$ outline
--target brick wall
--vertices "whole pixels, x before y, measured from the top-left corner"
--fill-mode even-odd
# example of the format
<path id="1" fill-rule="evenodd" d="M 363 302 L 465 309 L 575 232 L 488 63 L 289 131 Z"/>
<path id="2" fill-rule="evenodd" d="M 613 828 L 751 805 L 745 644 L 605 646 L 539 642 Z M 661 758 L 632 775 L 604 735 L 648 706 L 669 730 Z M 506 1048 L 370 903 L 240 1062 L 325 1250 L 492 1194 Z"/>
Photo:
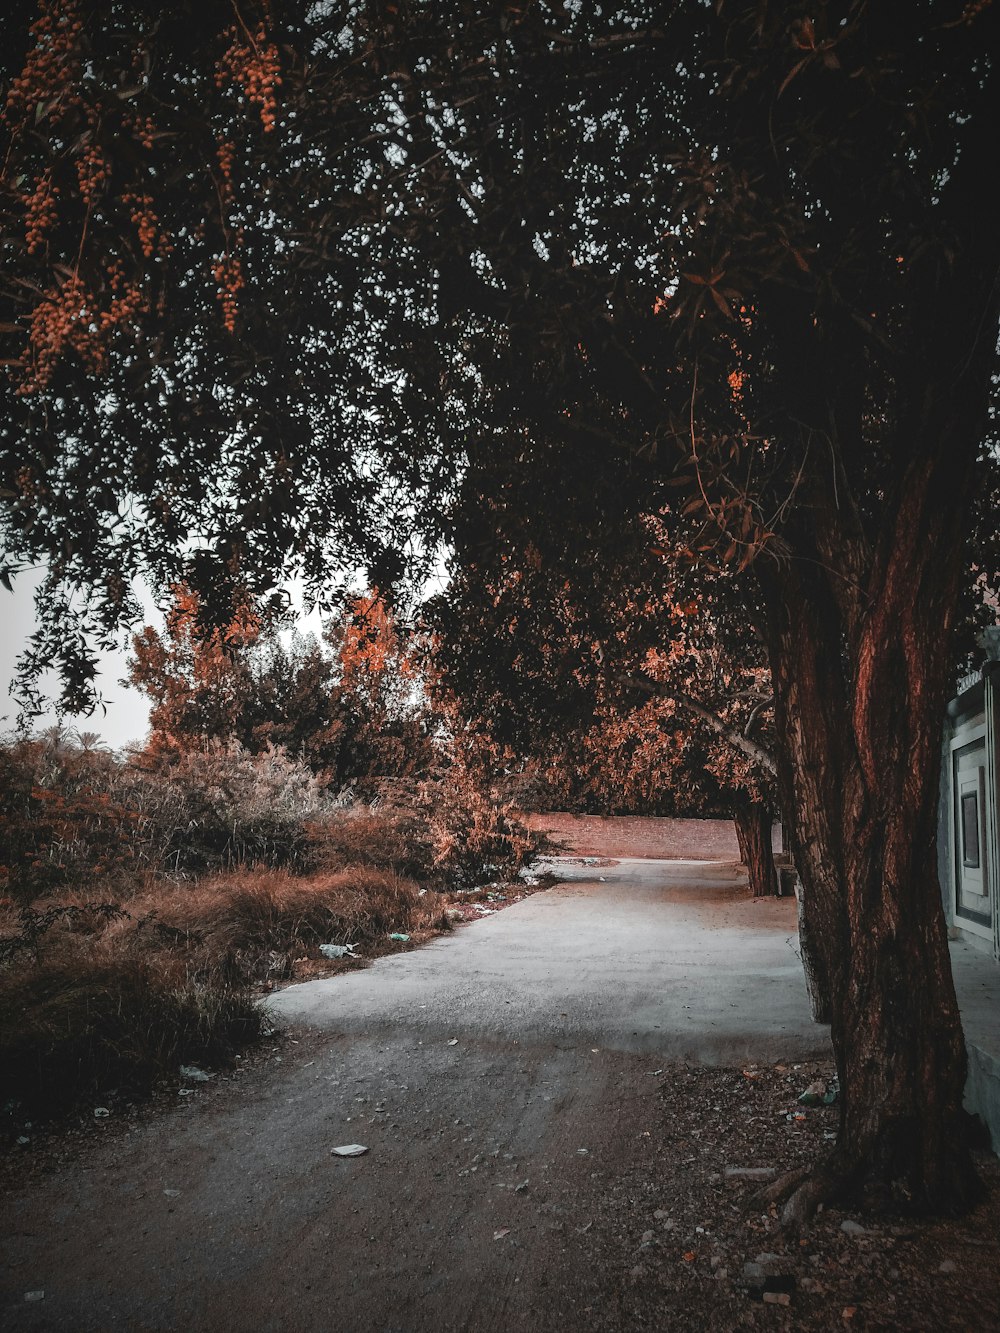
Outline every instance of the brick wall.
<path id="1" fill-rule="evenodd" d="M 529 827 L 546 832 L 572 854 L 619 857 L 645 857 L 662 859 L 739 861 L 739 851 L 733 823 L 729 820 L 638 817 L 609 817 L 555 813 L 525 815 Z M 774 847 L 780 849 L 780 830 L 776 824 L 774 832 Z"/>

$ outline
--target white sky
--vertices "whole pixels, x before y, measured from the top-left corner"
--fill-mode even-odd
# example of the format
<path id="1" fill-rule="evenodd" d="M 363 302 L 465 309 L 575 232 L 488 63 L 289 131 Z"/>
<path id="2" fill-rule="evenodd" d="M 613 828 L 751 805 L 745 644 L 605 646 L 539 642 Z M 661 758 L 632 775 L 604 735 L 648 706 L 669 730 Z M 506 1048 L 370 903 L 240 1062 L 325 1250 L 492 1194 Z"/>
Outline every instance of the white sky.
<path id="1" fill-rule="evenodd" d="M 137 691 L 118 683 L 127 674 L 125 649 L 111 654 L 102 654 L 99 659 L 100 676 L 97 683 L 104 698 L 106 713 L 99 710 L 89 716 L 67 717 L 62 720 L 69 726 L 98 733 L 109 747 L 117 748 L 133 741 L 142 741 L 148 729 L 149 702 Z M 11 731 L 18 722 L 18 707 L 10 692 L 17 660 L 35 626 L 33 595 L 41 579 L 41 574 L 24 574 L 13 579 L 13 593 L 0 588 L 0 731 Z M 57 721 L 54 710 L 33 721 L 33 729 L 41 729 Z M 44 687 L 51 693 L 56 687 L 55 677 L 51 675 Z M 150 616 L 159 619 L 150 600 L 146 608 Z"/>
<path id="2" fill-rule="evenodd" d="M 143 742 L 148 730 L 149 703 L 143 694 L 119 682 L 127 675 L 127 645 L 130 635 L 124 634 L 122 650 L 99 655 L 98 687 L 104 699 L 105 712 L 100 709 L 89 715 L 62 718 L 64 723 L 79 730 L 96 732 L 110 748 L 116 749 L 132 742 Z M 10 693 L 17 660 L 35 626 L 33 595 L 41 579 L 40 573 L 22 575 L 13 579 L 13 593 L 0 587 L 0 733 L 12 730 L 18 723 L 18 705 Z M 297 613 L 295 628 L 300 632 L 320 635 L 323 621 L 318 612 L 304 614 L 302 586 L 293 580 L 287 587 Z M 163 620 L 149 594 L 139 589 L 146 622 L 162 628 Z M 34 720 L 32 729 L 39 730 L 59 720 L 53 710 Z M 52 673 L 42 687 L 53 694 L 58 686 Z"/>

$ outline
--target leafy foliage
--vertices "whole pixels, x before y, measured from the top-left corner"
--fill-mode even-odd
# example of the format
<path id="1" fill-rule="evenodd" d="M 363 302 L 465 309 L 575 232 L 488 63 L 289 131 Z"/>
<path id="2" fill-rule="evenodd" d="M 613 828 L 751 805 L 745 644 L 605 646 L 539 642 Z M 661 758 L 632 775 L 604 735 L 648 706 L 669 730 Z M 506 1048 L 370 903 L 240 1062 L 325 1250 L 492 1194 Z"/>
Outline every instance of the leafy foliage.
<path id="1" fill-rule="evenodd" d="M 129 682 L 151 698 L 149 753 L 164 755 L 200 748 L 209 742 L 236 742 L 252 754 L 278 747 L 308 766 L 323 782 L 337 789 L 350 785 L 360 792 L 372 792 L 380 779 L 413 775 L 430 763 L 432 721 L 412 649 L 396 629 L 392 615 L 377 593 L 350 599 L 341 618 L 330 619 L 321 641 L 292 632 L 286 644 L 277 630 L 266 628 L 256 616 L 240 615 L 224 628 L 203 632 L 195 596 L 177 589 L 163 635 L 149 625 L 134 637 Z"/>

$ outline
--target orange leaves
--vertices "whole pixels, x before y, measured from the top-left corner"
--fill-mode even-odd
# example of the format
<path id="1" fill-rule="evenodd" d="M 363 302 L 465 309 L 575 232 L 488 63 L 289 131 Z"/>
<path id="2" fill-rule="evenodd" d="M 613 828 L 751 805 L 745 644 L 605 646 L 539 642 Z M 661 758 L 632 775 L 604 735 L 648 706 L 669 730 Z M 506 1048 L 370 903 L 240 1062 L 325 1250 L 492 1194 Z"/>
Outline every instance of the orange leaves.
<path id="1" fill-rule="evenodd" d="M 379 679 L 389 674 L 395 674 L 404 680 L 415 680 L 420 673 L 397 632 L 393 615 L 375 588 L 370 595 L 354 598 L 349 605 L 341 632 L 338 652 L 344 684 L 349 687 L 364 683 L 369 690 L 377 687 Z"/>

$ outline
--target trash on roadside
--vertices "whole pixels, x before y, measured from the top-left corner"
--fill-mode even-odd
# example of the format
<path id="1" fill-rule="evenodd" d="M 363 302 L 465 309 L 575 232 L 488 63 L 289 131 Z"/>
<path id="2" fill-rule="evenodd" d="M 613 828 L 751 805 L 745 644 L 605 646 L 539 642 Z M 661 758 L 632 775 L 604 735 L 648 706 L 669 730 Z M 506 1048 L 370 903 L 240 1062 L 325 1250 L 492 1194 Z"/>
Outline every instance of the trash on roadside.
<path id="1" fill-rule="evenodd" d="M 45 1290 L 34 1290 L 25 1292 L 24 1297 L 24 1301 L 28 1303 L 35 1303 L 44 1300 L 45 1294 Z"/>
<path id="2" fill-rule="evenodd" d="M 510 1234 L 510 1228 L 501 1228 L 494 1231 L 493 1237 L 494 1241 L 500 1240 Z"/>
<path id="3" fill-rule="evenodd" d="M 359 1157 L 368 1153 L 370 1149 L 364 1145 L 355 1143 L 337 1146 L 331 1149 L 331 1155 L 347 1158 Z"/>
<path id="4" fill-rule="evenodd" d="M 815 1106 L 820 1105 L 827 1092 L 827 1082 L 821 1079 L 810 1083 L 797 1099 L 800 1105 Z"/>
<path id="5" fill-rule="evenodd" d="M 182 1194 L 180 1190 L 168 1188 L 164 1188 L 162 1192 L 165 1197 L 169 1199 L 173 1199 L 178 1197 Z"/>
<path id="6" fill-rule="evenodd" d="M 18 1146 L 25 1146 L 30 1144 L 31 1140 L 29 1136 L 22 1135 L 17 1138 L 16 1142 Z"/>
<path id="7" fill-rule="evenodd" d="M 459 1040 L 456 1038 L 452 1038 L 446 1043 L 450 1046 L 457 1045 Z"/>
<path id="8" fill-rule="evenodd" d="M 320 944 L 319 949 L 320 953 L 325 957 L 329 959 L 338 959 L 346 957 L 356 957 L 355 951 L 356 945 Z"/>
<path id="9" fill-rule="evenodd" d="M 529 1179 L 525 1179 L 514 1187 L 514 1193 L 521 1193 L 527 1191 L 530 1182 Z"/>
<path id="10" fill-rule="evenodd" d="M 193 1095 L 193 1089 L 189 1088 L 179 1088 L 177 1095 L 180 1096 L 185 1097 Z"/>
<path id="11" fill-rule="evenodd" d="M 209 1081 L 215 1076 L 195 1066 L 180 1065 L 179 1072 L 181 1077 L 190 1082 L 204 1083 Z"/>
<path id="12" fill-rule="evenodd" d="M 110 1109 L 103 1107 L 95 1107 L 93 1113 L 94 1117 L 98 1119 L 110 1117 Z"/>
<path id="13" fill-rule="evenodd" d="M 655 1077 L 660 1075 L 664 1072 L 662 1068 L 651 1071 L 646 1071 L 647 1076 L 651 1076 Z"/>
<path id="14" fill-rule="evenodd" d="M 390 940 L 398 942 L 410 942 L 410 935 L 402 932 L 394 932 L 389 935 Z"/>

